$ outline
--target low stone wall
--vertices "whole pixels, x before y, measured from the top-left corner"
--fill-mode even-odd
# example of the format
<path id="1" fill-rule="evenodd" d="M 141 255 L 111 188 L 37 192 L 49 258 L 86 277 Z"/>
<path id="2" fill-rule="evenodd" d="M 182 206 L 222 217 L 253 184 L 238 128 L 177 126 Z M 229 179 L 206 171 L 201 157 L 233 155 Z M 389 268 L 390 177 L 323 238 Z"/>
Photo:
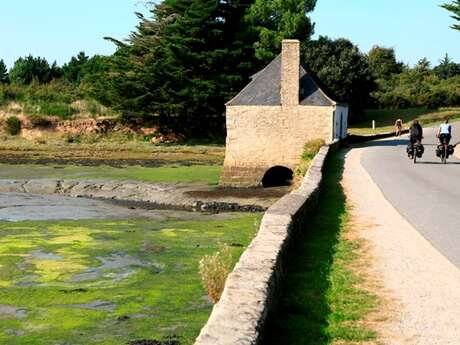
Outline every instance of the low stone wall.
<path id="1" fill-rule="evenodd" d="M 315 158 L 300 188 L 282 198 L 267 210 L 263 218 L 258 234 L 241 257 L 234 270 L 228 277 L 224 291 L 220 301 L 215 305 L 211 315 L 196 341 L 194 345 L 256 345 L 262 342 L 268 314 L 276 303 L 277 292 L 280 280 L 283 274 L 283 267 L 290 243 L 295 232 L 300 231 L 307 217 L 316 207 L 322 179 L 322 171 L 325 160 L 330 150 L 339 144 L 322 147 Z"/>
<path id="2" fill-rule="evenodd" d="M 396 132 L 392 131 L 391 132 L 387 132 L 383 133 L 366 135 L 357 135 L 351 134 L 347 136 L 346 141 L 351 144 L 355 144 L 370 141 L 388 138 L 394 137 L 396 136 Z M 408 134 L 410 130 L 404 130 L 400 133 L 403 134 Z"/>

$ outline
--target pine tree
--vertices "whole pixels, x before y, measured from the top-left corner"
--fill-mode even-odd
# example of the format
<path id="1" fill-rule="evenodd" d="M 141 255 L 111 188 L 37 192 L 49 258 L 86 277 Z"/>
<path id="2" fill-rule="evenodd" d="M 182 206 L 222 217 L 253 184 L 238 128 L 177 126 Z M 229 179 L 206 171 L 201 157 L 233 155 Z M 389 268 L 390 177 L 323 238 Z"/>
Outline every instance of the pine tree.
<path id="1" fill-rule="evenodd" d="M 429 60 L 425 57 L 421 59 L 418 62 L 415 66 L 414 69 L 422 74 L 427 74 L 430 72 L 431 68 L 431 64 Z"/>
<path id="2" fill-rule="evenodd" d="M 141 22 L 127 43 L 114 40 L 120 47 L 112 59 L 113 69 L 112 84 L 115 90 L 115 104 L 123 111 L 139 117 L 149 117 L 158 121 L 160 126 L 187 135 L 201 135 L 212 132 L 218 134 L 223 132 L 224 104 L 242 87 L 253 70 L 254 53 L 250 39 L 250 34 L 243 19 L 252 1 L 243 0 L 222 2 L 214 0 L 167 0 L 153 8 L 154 20 L 148 19 L 139 14 Z"/>
<path id="3" fill-rule="evenodd" d="M 136 13 L 140 21 L 134 33 L 125 41 L 110 38 L 118 47 L 117 51 L 109 60 L 109 67 L 104 78 L 97 78 L 97 82 L 88 88 L 104 103 L 121 111 L 125 119 L 140 118 L 156 123 L 164 130 L 171 130 L 187 135 L 205 135 L 209 133 L 223 133 L 225 103 L 230 99 L 249 81 L 249 77 L 279 53 L 281 40 L 285 38 L 297 38 L 305 42 L 309 40 L 313 30 L 313 25 L 307 15 L 315 6 L 316 0 L 174 0 L 164 0 L 153 5 L 149 16 Z"/>
<path id="4" fill-rule="evenodd" d="M 8 71 L 6 65 L 2 59 L 0 59 L 0 84 L 5 84 L 9 83 Z"/>
<path id="5" fill-rule="evenodd" d="M 452 13 L 451 17 L 457 21 L 460 21 L 460 0 L 455 0 L 451 3 L 449 3 L 441 6 Z M 460 31 L 460 24 L 455 24 L 451 26 L 453 29 L 458 30 Z"/>
<path id="6" fill-rule="evenodd" d="M 48 62 L 45 58 L 38 57 L 34 57 L 30 55 L 26 57 L 17 59 L 9 73 L 9 78 L 12 83 L 19 84 L 28 85 L 34 80 L 40 83 L 46 83 L 50 82 L 54 78 L 58 78 L 60 74 L 60 69 L 55 62 L 51 67 Z"/>
<path id="7" fill-rule="evenodd" d="M 307 14 L 313 11 L 316 5 L 316 0 L 255 0 L 255 2 L 251 7 L 247 18 L 254 28 L 259 38 L 255 44 L 257 57 L 263 61 L 267 62 L 274 58 L 279 52 L 282 39 L 298 39 L 302 42 L 307 42 L 310 38 L 314 31 L 314 26 Z"/>
<path id="8" fill-rule="evenodd" d="M 88 62 L 89 58 L 84 52 L 80 52 L 77 56 L 71 58 L 69 62 L 62 67 L 62 74 L 64 78 L 68 81 L 75 83 L 79 83 L 83 77 L 82 72 L 84 65 Z"/>
<path id="9" fill-rule="evenodd" d="M 444 58 L 440 61 L 439 65 L 434 68 L 433 67 L 433 71 L 439 78 L 443 79 L 447 79 L 455 76 L 460 75 L 460 64 L 458 64 L 452 61 L 452 60 L 447 53 L 446 53 Z"/>

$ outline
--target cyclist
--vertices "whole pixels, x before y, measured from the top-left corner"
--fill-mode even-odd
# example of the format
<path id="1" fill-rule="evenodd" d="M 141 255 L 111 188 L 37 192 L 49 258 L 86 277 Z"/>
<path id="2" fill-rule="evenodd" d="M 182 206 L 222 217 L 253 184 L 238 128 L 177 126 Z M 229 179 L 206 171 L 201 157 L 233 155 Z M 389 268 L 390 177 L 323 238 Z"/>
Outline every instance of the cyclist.
<path id="1" fill-rule="evenodd" d="M 411 152 L 412 154 L 409 154 L 409 158 L 413 160 L 414 148 L 414 144 L 418 143 L 422 143 L 421 142 L 423 138 L 423 129 L 418 120 L 415 119 L 410 127 L 409 134 L 410 132 L 410 140 Z"/>
<path id="2" fill-rule="evenodd" d="M 402 118 L 401 120 L 400 118 L 395 121 L 395 127 L 396 137 L 397 137 L 401 136 L 403 124 Z"/>
<path id="3" fill-rule="evenodd" d="M 441 144 L 445 144 L 449 145 L 452 135 L 452 127 L 449 123 L 449 119 L 447 118 L 446 118 L 444 123 L 439 126 L 441 127 L 438 128 L 436 136 L 439 138 Z"/>

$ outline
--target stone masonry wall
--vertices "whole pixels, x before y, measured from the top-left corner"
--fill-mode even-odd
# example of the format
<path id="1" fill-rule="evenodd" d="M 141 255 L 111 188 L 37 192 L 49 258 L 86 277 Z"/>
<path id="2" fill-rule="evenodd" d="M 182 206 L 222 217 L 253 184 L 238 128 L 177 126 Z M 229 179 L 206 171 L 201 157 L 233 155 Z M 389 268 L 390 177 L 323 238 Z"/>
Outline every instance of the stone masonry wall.
<path id="1" fill-rule="evenodd" d="M 295 106 L 299 105 L 299 96 L 300 60 L 300 42 L 297 40 L 283 40 L 282 45 L 282 55 L 281 78 L 281 104 L 287 106 Z"/>
<path id="2" fill-rule="evenodd" d="M 289 245 L 295 232 L 308 230 L 303 228 L 304 221 L 316 206 L 322 178 L 322 168 L 331 147 L 323 147 L 315 158 L 300 188 L 279 200 L 265 213 L 257 236 L 243 254 L 233 272 L 229 276 L 221 300 L 216 304 L 208 321 L 196 341 L 194 345 L 258 345 L 263 341 L 264 329 L 270 310 L 276 303 L 277 292 L 280 278 L 283 274 L 283 262 L 288 253 Z"/>
<path id="3" fill-rule="evenodd" d="M 256 186 L 260 184 L 266 171 L 275 166 L 283 166 L 294 170 L 298 164 L 305 144 L 309 140 L 321 138 L 327 142 L 331 142 L 332 132 L 332 125 L 333 107 L 309 106 L 231 106 L 227 108 L 227 149 L 223 173 L 221 177 L 221 184 L 226 186 L 243 187 Z"/>

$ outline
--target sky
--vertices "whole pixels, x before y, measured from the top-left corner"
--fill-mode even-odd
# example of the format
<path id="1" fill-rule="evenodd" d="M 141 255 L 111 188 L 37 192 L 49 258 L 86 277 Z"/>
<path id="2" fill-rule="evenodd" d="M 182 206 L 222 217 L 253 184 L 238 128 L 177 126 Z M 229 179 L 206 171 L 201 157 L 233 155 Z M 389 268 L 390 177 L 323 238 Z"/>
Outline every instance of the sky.
<path id="1" fill-rule="evenodd" d="M 134 11 L 145 11 L 145 7 L 137 0 L 80 0 L 76 1 L 62 0 L 0 0 L 0 58 L 10 67 L 17 58 L 30 54 L 44 57 L 61 65 L 69 60 L 80 51 L 85 51 L 88 55 L 101 54 L 105 55 L 113 53 L 115 49 L 114 44 L 102 38 L 108 36 L 120 39 L 126 38 L 135 27 L 138 21 Z"/>
<path id="2" fill-rule="evenodd" d="M 361 50 L 367 52 L 376 44 L 395 48 L 398 59 L 412 65 L 417 63 L 421 58 L 426 57 L 435 65 L 447 52 L 455 61 L 460 63 L 460 32 L 449 28 L 455 22 L 450 17 L 450 13 L 438 6 L 451 0 L 318 0 L 316 9 L 311 18 L 316 22 L 315 37 L 319 35 L 326 35 L 333 38 L 346 37 L 359 46 Z"/>
<path id="3" fill-rule="evenodd" d="M 141 0 L 88 0 L 70 1 L 60 0 L 20 1 L 0 0 L 0 56 L 10 68 L 17 58 L 30 54 L 44 57 L 61 65 L 79 52 L 84 50 L 88 55 L 101 54 L 106 55 L 114 52 L 114 45 L 102 38 L 108 36 L 120 39 L 126 38 L 135 27 L 138 21 L 133 12 L 146 10 Z M 453 22 L 448 12 L 438 6 L 445 0 L 318 0 L 317 7 L 311 16 L 316 25 L 315 36 L 326 35 L 334 38 L 345 37 L 351 40 L 366 52 L 375 44 L 395 48 L 399 60 L 412 65 L 425 56 L 435 65 L 447 53 L 456 61 L 460 63 L 460 32 L 448 28 Z"/>

